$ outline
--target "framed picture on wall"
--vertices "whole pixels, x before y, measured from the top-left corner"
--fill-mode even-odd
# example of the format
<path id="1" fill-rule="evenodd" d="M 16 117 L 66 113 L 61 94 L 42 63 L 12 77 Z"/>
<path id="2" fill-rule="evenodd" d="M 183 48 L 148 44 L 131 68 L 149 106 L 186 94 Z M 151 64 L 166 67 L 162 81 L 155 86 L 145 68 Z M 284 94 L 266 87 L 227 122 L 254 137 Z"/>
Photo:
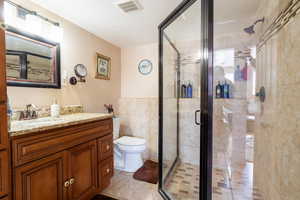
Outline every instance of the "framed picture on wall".
<path id="1" fill-rule="evenodd" d="M 97 54 L 96 58 L 97 57 L 96 63 L 97 63 L 96 75 L 95 78 L 98 79 L 110 80 L 111 66 L 111 58 L 98 53 L 95 54 Z"/>

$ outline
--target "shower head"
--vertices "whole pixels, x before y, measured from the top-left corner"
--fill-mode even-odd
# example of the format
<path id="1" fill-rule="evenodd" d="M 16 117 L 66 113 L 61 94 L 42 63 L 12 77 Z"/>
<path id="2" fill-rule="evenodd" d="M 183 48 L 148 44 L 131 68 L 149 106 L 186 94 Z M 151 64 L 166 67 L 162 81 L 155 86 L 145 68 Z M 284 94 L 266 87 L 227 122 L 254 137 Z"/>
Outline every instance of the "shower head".
<path id="1" fill-rule="evenodd" d="M 251 25 L 250 27 L 244 28 L 244 31 L 250 35 L 254 34 L 255 33 L 254 28 L 255 25 Z"/>
<path id="2" fill-rule="evenodd" d="M 262 22 L 263 23 L 265 19 L 264 17 L 260 19 L 258 19 L 258 20 L 254 22 L 254 24 L 246 28 L 244 28 L 244 31 L 250 35 L 254 34 L 255 32 L 254 27 L 255 27 L 257 23 Z"/>

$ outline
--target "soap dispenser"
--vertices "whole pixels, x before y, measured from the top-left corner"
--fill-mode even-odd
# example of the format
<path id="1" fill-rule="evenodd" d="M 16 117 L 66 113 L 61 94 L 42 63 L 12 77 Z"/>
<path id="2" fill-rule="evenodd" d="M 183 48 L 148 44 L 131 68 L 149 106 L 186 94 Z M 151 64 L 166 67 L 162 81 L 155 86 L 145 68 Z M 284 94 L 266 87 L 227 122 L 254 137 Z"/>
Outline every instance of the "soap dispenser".
<path id="1" fill-rule="evenodd" d="M 60 107 L 58 103 L 57 104 L 57 99 L 54 99 L 54 104 L 51 105 L 51 117 L 59 117 L 60 115 Z"/>

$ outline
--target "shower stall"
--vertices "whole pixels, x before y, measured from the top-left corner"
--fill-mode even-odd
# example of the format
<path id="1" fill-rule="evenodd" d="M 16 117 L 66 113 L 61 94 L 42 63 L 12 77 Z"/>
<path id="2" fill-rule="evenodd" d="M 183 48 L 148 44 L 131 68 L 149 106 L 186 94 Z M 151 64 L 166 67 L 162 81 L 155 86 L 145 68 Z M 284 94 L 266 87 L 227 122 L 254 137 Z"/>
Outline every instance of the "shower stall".
<path id="1" fill-rule="evenodd" d="M 159 177 L 159 191 L 164 199 L 173 200 L 178 200 L 182 199 L 189 200 L 210 200 L 212 189 L 212 136 L 213 70 L 213 55 L 213 1 L 207 0 L 185 0 L 160 24 L 159 29 L 159 162 L 160 166 Z"/>

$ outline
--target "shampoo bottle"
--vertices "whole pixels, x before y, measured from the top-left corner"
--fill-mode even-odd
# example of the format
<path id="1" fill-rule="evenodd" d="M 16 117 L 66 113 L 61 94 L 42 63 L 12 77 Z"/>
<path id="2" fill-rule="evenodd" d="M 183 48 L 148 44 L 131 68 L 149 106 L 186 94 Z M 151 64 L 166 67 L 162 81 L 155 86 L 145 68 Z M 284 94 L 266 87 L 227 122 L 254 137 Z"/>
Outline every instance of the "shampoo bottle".
<path id="1" fill-rule="evenodd" d="M 224 98 L 224 85 L 221 81 L 221 96 L 220 94 L 221 97 L 219 98 Z"/>
<path id="2" fill-rule="evenodd" d="M 216 85 L 216 98 L 221 98 L 221 85 L 219 80 L 217 87 Z"/>
<path id="3" fill-rule="evenodd" d="M 224 87 L 224 98 L 229 98 L 229 84 L 227 84 L 226 80 L 223 87 Z"/>
<path id="4" fill-rule="evenodd" d="M 193 96 L 193 87 L 190 81 L 187 87 L 187 96 L 188 98 L 192 98 Z"/>
<path id="5" fill-rule="evenodd" d="M 241 72 L 242 76 L 242 80 L 245 80 L 245 82 L 248 78 L 248 69 L 247 62 Z"/>
<path id="6" fill-rule="evenodd" d="M 181 86 L 181 98 L 186 98 L 187 94 L 187 88 L 185 84 L 184 85 L 184 81 L 183 84 Z"/>
<path id="7" fill-rule="evenodd" d="M 237 66 L 234 73 L 234 80 L 236 81 L 240 81 L 241 79 L 241 74 L 240 65 L 237 65 Z"/>

